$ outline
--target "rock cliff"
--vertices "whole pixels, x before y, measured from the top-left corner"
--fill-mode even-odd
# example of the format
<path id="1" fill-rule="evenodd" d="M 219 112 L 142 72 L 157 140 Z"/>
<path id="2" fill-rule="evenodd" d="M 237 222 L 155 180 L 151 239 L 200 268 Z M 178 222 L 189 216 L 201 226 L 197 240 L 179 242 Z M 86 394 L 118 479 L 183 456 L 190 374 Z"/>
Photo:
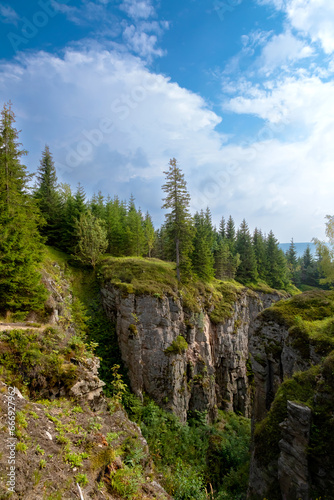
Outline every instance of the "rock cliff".
<path id="1" fill-rule="evenodd" d="M 117 333 L 123 360 L 128 370 L 132 390 L 140 397 L 145 393 L 152 397 L 159 405 L 173 412 L 184 422 L 193 411 L 206 411 L 210 420 L 214 419 L 218 407 L 239 412 L 246 416 L 251 415 L 251 389 L 248 370 L 249 348 L 248 342 L 249 328 L 259 312 L 281 298 L 280 294 L 255 292 L 243 287 L 235 288 L 235 296 L 233 302 L 229 296 L 231 310 L 218 322 L 209 300 L 195 312 L 185 306 L 182 297 L 165 293 L 157 297 L 147 294 L 128 293 L 121 287 L 109 282 L 105 281 L 101 291 L 105 310 L 109 318 L 116 322 Z M 224 292 L 220 300 L 224 303 Z"/>
<path id="2" fill-rule="evenodd" d="M 281 302 L 261 313 L 252 325 L 249 342 L 254 380 L 253 433 L 253 444 L 248 499 L 261 500 L 266 497 L 272 500 L 294 500 L 300 498 L 304 500 L 320 498 L 333 499 L 334 484 L 333 477 L 334 471 L 329 458 L 333 453 L 326 444 L 331 426 L 334 407 L 333 394 L 333 376 L 328 367 L 332 365 L 332 358 L 330 354 L 334 347 L 333 329 L 334 297 L 332 292 L 313 291 L 299 295 L 287 301 Z M 326 455 L 324 448 L 328 450 Z"/>

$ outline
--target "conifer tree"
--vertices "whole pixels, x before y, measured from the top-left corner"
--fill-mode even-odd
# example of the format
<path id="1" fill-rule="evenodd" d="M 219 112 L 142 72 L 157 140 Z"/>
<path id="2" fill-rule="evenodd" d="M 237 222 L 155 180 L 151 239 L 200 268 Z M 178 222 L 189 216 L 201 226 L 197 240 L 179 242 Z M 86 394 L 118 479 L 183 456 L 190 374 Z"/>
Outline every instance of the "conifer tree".
<path id="1" fill-rule="evenodd" d="M 204 214 L 203 209 L 200 213 L 196 213 L 194 217 L 195 234 L 193 242 L 192 263 L 193 270 L 197 275 L 199 277 L 205 281 L 210 281 L 214 276 L 214 260 L 212 250 L 212 239 L 213 233 L 211 221 L 211 215 L 208 211 Z"/>
<path id="2" fill-rule="evenodd" d="M 220 234 L 217 234 L 216 239 L 214 246 L 214 262 L 215 278 L 222 280 L 227 278 L 229 279 L 234 278 L 238 267 L 240 263 L 240 259 L 238 254 L 232 257 L 227 240 L 222 238 Z"/>
<path id="3" fill-rule="evenodd" d="M 224 217 L 222 216 L 219 227 L 219 232 L 220 236 L 224 239 L 226 236 L 226 225 Z"/>
<path id="4" fill-rule="evenodd" d="M 247 223 L 244 218 L 238 230 L 236 240 L 235 248 L 236 252 L 240 255 L 240 264 L 237 271 L 237 279 L 243 282 L 251 281 L 255 281 L 258 279 L 258 275 L 255 256 L 252 243 L 252 240 Z"/>
<path id="5" fill-rule="evenodd" d="M 275 237 L 272 231 L 270 231 L 267 238 L 266 245 L 266 282 L 272 287 L 278 289 L 285 289 L 289 282 L 288 277 L 288 271 L 285 257 L 284 252 L 280 249 L 278 245 L 278 241 Z"/>
<path id="6" fill-rule="evenodd" d="M 108 197 L 106 205 L 105 214 L 106 227 L 107 231 L 108 247 L 107 251 L 112 255 L 117 256 L 125 255 L 127 250 L 127 233 L 126 224 L 127 212 L 126 203 L 119 200 L 119 199 L 116 195 L 113 200 Z"/>
<path id="7" fill-rule="evenodd" d="M 100 190 L 97 195 L 94 194 L 89 204 L 89 207 L 91 211 L 92 215 L 101 220 L 105 220 L 106 217 L 105 210 L 104 196 L 102 194 Z"/>
<path id="8" fill-rule="evenodd" d="M 253 236 L 253 246 L 259 278 L 265 280 L 266 278 L 266 246 L 265 239 L 260 229 L 255 228 Z"/>
<path id="9" fill-rule="evenodd" d="M 183 277 L 189 275 L 191 268 L 191 262 L 190 257 L 192 250 L 192 236 L 193 232 L 191 222 L 191 218 L 189 210 L 190 196 L 186 187 L 186 182 L 175 158 L 169 161 L 169 170 L 164 172 L 166 176 L 166 183 L 161 187 L 166 194 L 162 208 L 171 210 L 166 216 L 166 229 L 169 240 L 171 243 L 171 253 L 176 262 L 177 278 L 180 282 L 182 271 Z"/>
<path id="10" fill-rule="evenodd" d="M 297 282 L 297 272 L 298 262 L 296 249 L 293 238 L 291 241 L 288 251 L 286 253 L 286 258 L 291 278 L 295 285 Z"/>
<path id="11" fill-rule="evenodd" d="M 231 215 L 230 215 L 228 220 L 226 224 L 226 238 L 228 242 L 231 253 L 234 254 L 235 244 L 236 233 L 234 221 Z"/>
<path id="12" fill-rule="evenodd" d="M 143 217 L 140 209 L 138 210 L 136 209 L 134 201 L 134 197 L 131 195 L 129 202 L 129 205 L 126 222 L 127 246 L 127 254 L 130 255 L 142 256 L 144 251 L 145 239 Z"/>
<path id="13" fill-rule="evenodd" d="M 19 310 L 24 311 L 41 309 L 46 296 L 45 289 L 40 283 L 41 275 L 36 269 L 41 257 L 42 248 L 41 239 L 38 230 L 38 225 L 40 217 L 38 209 L 28 193 L 28 184 L 31 177 L 27 172 L 26 167 L 20 163 L 20 158 L 27 153 L 19 147 L 22 145 L 18 142 L 18 133 L 14 126 L 15 116 L 9 103 L 2 108 L 0 126 L 0 310 L 3 312 L 7 310 Z"/>
<path id="14" fill-rule="evenodd" d="M 153 250 L 156 238 L 156 233 L 153 224 L 152 219 L 150 215 L 147 210 L 144 222 L 144 231 L 146 248 L 146 252 L 149 258 L 151 257 L 152 251 Z"/>
<path id="15" fill-rule="evenodd" d="M 60 195 L 59 197 L 56 171 L 51 153 L 49 148 L 46 144 L 44 151 L 42 153 L 42 158 L 37 173 L 37 183 L 34 191 L 34 195 L 41 213 L 45 220 L 45 224 L 41 229 L 41 234 L 46 237 L 47 243 L 53 245 L 59 241 L 61 212 Z"/>

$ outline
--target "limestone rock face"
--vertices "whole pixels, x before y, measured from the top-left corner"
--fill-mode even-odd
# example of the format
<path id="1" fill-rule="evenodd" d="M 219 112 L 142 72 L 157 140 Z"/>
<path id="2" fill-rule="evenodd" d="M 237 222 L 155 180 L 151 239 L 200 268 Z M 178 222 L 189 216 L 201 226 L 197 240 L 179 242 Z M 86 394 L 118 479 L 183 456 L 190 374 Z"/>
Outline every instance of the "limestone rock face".
<path id="1" fill-rule="evenodd" d="M 174 412 L 184 423 L 190 413 L 196 411 L 207 411 L 209 420 L 214 418 L 219 407 L 240 412 L 247 417 L 251 414 L 251 397 L 247 370 L 249 325 L 253 322 L 259 312 L 281 298 L 279 294 L 256 293 L 246 289 L 242 290 L 233 306 L 233 315 L 221 323 L 214 323 L 209 316 L 209 312 L 203 308 L 200 313 L 194 313 L 184 308 L 181 299 L 176 299 L 165 294 L 161 298 L 145 295 L 126 294 L 113 285 L 106 283 L 101 291 L 103 304 L 109 318 L 116 321 L 117 334 L 123 360 L 128 369 L 132 390 L 140 397 L 145 393 L 149 394 L 161 407 Z M 189 346 L 181 351 L 174 346 L 179 336 L 183 336 Z"/>
<path id="2" fill-rule="evenodd" d="M 278 461 L 278 476 L 282 497 L 287 500 L 293 500 L 300 497 L 304 500 L 309 500 L 310 496 L 310 489 L 308 467 L 307 451 L 309 443 L 311 424 L 311 410 L 307 406 L 298 404 L 288 401 L 287 406 L 287 410 L 288 416 L 280 425 L 282 432 L 282 438 L 279 443 L 280 451 L 280 455 Z"/>
<path id="3" fill-rule="evenodd" d="M 295 339 L 289 334 L 288 327 L 275 322 L 267 322 L 266 319 L 259 316 L 250 327 L 249 346 L 255 388 L 253 408 L 253 416 L 254 422 L 262 421 L 270 407 L 278 388 L 285 379 L 291 378 L 294 373 L 300 371 L 305 371 L 315 364 L 318 364 L 321 360 L 321 356 L 315 352 L 314 348 L 310 346 L 307 358 L 295 345 Z"/>

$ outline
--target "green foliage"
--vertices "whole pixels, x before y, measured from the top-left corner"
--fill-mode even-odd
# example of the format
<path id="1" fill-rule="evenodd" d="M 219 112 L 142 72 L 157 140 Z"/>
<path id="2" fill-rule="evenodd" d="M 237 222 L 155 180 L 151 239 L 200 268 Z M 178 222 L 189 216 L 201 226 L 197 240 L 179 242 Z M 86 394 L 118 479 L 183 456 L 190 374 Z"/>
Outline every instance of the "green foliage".
<path id="1" fill-rule="evenodd" d="M 25 166 L 20 163 L 20 157 L 27 153 L 19 148 L 18 133 L 14 127 L 15 117 L 10 104 L 4 106 L 1 113 L 0 132 L 0 269 L 0 312 L 6 312 L 7 310 L 28 312 L 32 310 L 42 310 L 46 295 L 45 289 L 42 285 L 40 273 L 36 269 L 41 259 L 42 247 L 37 225 L 42 222 L 38 209 L 28 194 L 28 186 L 30 179 Z"/>
<path id="2" fill-rule="evenodd" d="M 89 482 L 88 478 L 86 474 L 85 474 L 80 473 L 76 475 L 75 478 L 76 481 L 79 485 L 86 486 Z"/>
<path id="3" fill-rule="evenodd" d="M 239 471 L 240 466 L 243 470 L 243 482 L 241 487 L 245 496 L 247 479 L 247 465 L 249 460 L 250 426 L 249 420 L 235 415 L 221 412 L 218 421 L 213 425 L 208 425 L 203 418 L 192 419 L 185 425 L 181 424 L 175 415 L 166 412 L 151 401 L 147 401 L 144 405 L 132 395 L 127 395 L 125 399 L 127 409 L 132 419 L 138 422 L 149 445 L 151 455 L 155 462 L 157 468 L 164 476 L 163 485 L 174 498 L 184 499 L 207 499 L 205 489 L 210 490 L 210 484 L 214 487 L 215 495 L 234 489 L 233 481 L 223 490 L 224 478 L 233 471 Z"/>
<path id="4" fill-rule="evenodd" d="M 62 385 L 67 388 L 74 384 L 77 376 L 77 367 L 68 360 L 68 343 L 70 339 L 66 341 L 62 333 L 52 328 L 47 328 L 42 332 L 31 330 L 17 330 L 5 331 L 0 333 L 0 363 L 4 368 L 2 376 L 5 382 L 10 385 L 14 385 L 25 392 L 28 391 L 31 397 L 36 397 L 43 389 L 51 390 L 54 386 Z M 76 356 L 76 348 L 70 350 L 72 358 Z"/>
<path id="5" fill-rule="evenodd" d="M 94 269 L 102 254 L 106 251 L 108 244 L 107 237 L 107 233 L 103 226 L 102 222 L 98 219 L 89 211 L 85 213 L 81 213 L 80 218 L 75 221 L 75 233 L 77 240 L 77 246 L 76 255 L 79 260 L 85 264 L 91 265 Z"/>
<path id="6" fill-rule="evenodd" d="M 138 493 L 141 486 L 145 480 L 143 476 L 143 472 L 141 466 L 131 467 L 125 465 L 124 467 L 117 470 L 111 473 L 110 478 L 112 490 L 113 490 L 122 498 L 127 500 L 131 500 L 137 498 Z"/>
<path id="7" fill-rule="evenodd" d="M 183 278 L 188 278 L 190 273 L 191 267 L 190 255 L 193 249 L 192 243 L 193 229 L 191 222 L 191 218 L 189 210 L 190 196 L 187 190 L 184 175 L 177 166 L 177 160 L 174 158 L 169 161 L 169 170 L 165 172 L 166 178 L 166 182 L 161 188 L 166 194 L 162 208 L 171 210 L 166 216 L 166 231 L 170 246 L 171 255 L 176 262 L 177 279 L 180 281 L 182 272 Z"/>
<path id="8" fill-rule="evenodd" d="M 238 267 L 236 276 L 239 281 L 243 283 L 255 281 L 257 280 L 258 276 L 256 259 L 248 226 L 244 218 L 242 222 L 238 231 L 235 246 L 235 251 L 239 254 L 240 258 L 240 263 Z"/>
<path id="9" fill-rule="evenodd" d="M 168 348 L 166 348 L 164 352 L 167 354 L 181 354 L 185 352 L 188 348 L 188 344 L 184 338 L 183 336 L 179 335 L 172 343 Z"/>
<path id="10" fill-rule="evenodd" d="M 44 151 L 42 153 L 42 158 L 37 173 L 37 182 L 33 194 L 41 213 L 44 218 L 46 223 L 40 230 L 42 235 L 46 237 L 48 244 L 57 244 L 61 230 L 61 199 L 58 190 L 57 177 L 53 159 L 49 148 L 46 144 Z"/>
<path id="11" fill-rule="evenodd" d="M 196 213 L 194 217 L 195 233 L 193 244 L 193 251 L 191 256 L 192 262 L 192 268 L 199 278 L 205 281 L 210 281 L 214 276 L 214 259 L 212 251 L 214 237 L 211 219 L 211 215 L 208 209 L 206 214 L 202 209 L 200 213 Z"/>

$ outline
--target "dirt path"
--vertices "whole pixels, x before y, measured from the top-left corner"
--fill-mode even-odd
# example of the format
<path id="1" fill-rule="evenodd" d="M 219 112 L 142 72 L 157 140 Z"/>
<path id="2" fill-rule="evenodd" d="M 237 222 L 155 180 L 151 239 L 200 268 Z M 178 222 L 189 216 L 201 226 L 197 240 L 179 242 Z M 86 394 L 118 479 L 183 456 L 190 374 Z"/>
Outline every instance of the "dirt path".
<path id="1" fill-rule="evenodd" d="M 47 325 L 41 325 L 40 327 L 36 327 L 25 323 L 8 323 L 0 322 L 0 331 L 8 331 L 16 329 L 24 330 L 31 329 L 40 331 L 44 330 Z"/>

